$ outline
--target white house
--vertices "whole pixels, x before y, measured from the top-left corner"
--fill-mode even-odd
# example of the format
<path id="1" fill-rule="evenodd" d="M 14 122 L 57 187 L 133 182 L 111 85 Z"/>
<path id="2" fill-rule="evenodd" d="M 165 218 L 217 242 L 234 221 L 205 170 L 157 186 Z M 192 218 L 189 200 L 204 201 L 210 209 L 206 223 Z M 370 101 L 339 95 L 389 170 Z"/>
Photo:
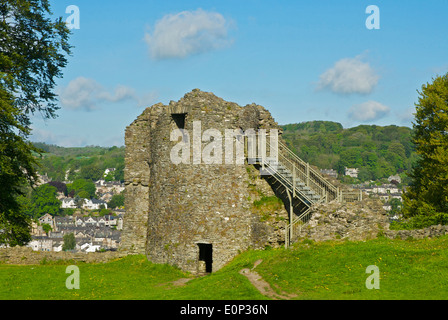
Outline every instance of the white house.
<path id="1" fill-rule="evenodd" d="M 91 245 L 84 251 L 87 252 L 96 252 L 100 250 L 101 248 L 101 246 L 99 245 Z"/>
<path id="2" fill-rule="evenodd" d="M 345 170 L 345 174 L 347 177 L 347 175 L 351 177 L 356 178 L 358 177 L 359 169 L 357 168 L 347 168 L 346 166 Z"/>
<path id="3" fill-rule="evenodd" d="M 33 251 L 49 251 L 49 252 L 53 250 L 53 240 L 49 239 L 37 238 L 38 239 L 34 239 L 27 244 L 27 247 L 31 247 Z"/>
<path id="4" fill-rule="evenodd" d="M 116 172 L 114 171 L 117 169 L 113 168 L 107 168 L 104 172 L 103 176 L 104 178 L 110 173 Z"/>
<path id="5" fill-rule="evenodd" d="M 107 203 L 104 201 L 96 199 L 85 199 L 82 207 L 85 209 L 90 210 L 98 210 L 102 207 L 100 206 L 104 206 L 105 209 L 107 209 Z"/>
<path id="6" fill-rule="evenodd" d="M 399 194 L 400 192 L 399 188 L 393 185 L 383 185 L 379 186 L 376 186 L 372 188 L 372 193 L 379 194 L 389 194 L 387 193 L 395 194 Z"/>
<path id="7" fill-rule="evenodd" d="M 60 201 L 62 201 L 61 206 L 62 209 L 67 208 L 76 209 L 76 203 L 74 199 L 72 198 L 64 198 Z"/>
<path id="8" fill-rule="evenodd" d="M 58 243 L 53 245 L 53 251 L 56 252 L 62 252 L 63 243 L 61 242 Z"/>
<path id="9" fill-rule="evenodd" d="M 91 243 L 85 243 L 80 246 L 80 249 L 85 252 L 94 252 L 99 251 L 101 247 L 98 245 L 94 245 Z"/>

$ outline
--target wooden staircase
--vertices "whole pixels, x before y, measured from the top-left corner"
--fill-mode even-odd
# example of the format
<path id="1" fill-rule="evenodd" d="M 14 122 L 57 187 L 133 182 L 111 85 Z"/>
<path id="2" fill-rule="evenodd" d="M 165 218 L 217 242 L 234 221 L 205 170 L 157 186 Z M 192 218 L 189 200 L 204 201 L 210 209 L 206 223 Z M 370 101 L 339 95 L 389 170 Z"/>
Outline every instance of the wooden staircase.
<path id="1" fill-rule="evenodd" d="M 362 193 L 357 191 L 356 192 L 344 191 L 330 183 L 325 177 L 296 155 L 276 136 L 270 136 L 261 130 L 258 134 L 246 137 L 245 147 L 248 164 L 253 164 L 259 167 L 261 175 L 277 185 L 276 190 L 280 193 L 286 193 L 289 203 L 289 222 L 285 230 L 285 247 L 289 247 L 293 240 L 294 235 L 300 232 L 300 229 L 304 227 L 311 218 L 311 210 L 314 205 L 332 201 L 362 200 Z"/>

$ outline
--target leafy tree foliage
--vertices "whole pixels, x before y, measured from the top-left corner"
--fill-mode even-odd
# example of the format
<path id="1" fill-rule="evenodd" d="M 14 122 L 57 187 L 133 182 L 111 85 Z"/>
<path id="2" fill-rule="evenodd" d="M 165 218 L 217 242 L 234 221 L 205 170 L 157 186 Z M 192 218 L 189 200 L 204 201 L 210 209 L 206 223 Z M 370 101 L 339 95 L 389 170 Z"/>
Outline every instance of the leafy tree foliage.
<path id="1" fill-rule="evenodd" d="M 118 207 L 120 207 L 124 206 L 125 197 L 123 193 L 119 194 L 117 194 L 113 195 L 111 199 L 108 203 L 108 207 L 114 209 Z"/>
<path id="2" fill-rule="evenodd" d="M 82 179 L 90 179 L 95 181 L 100 179 L 103 177 L 104 169 L 103 171 L 98 163 L 93 163 L 86 166 L 82 166 L 79 173 L 78 177 Z"/>
<path id="3" fill-rule="evenodd" d="M 56 78 L 62 77 L 62 70 L 67 64 L 66 56 L 71 50 L 68 40 L 70 33 L 61 16 L 53 22 L 48 16 L 52 14 L 48 0 L 3 0 L 0 5 L 0 82 L 9 93 L 14 94 L 16 107 L 27 113 L 41 112 L 45 118 L 52 118 L 56 116 L 55 111 L 59 108 L 56 103 L 57 97 L 54 91 Z"/>
<path id="4" fill-rule="evenodd" d="M 428 83 L 422 87 L 416 108 L 413 142 L 415 143 L 417 154 L 420 156 L 414 169 L 411 174 L 412 182 L 404 198 L 404 212 L 407 217 L 416 217 L 414 216 L 427 217 L 433 223 L 448 223 L 448 74 L 435 78 L 432 83 Z"/>
<path id="5" fill-rule="evenodd" d="M 53 21 L 49 18 L 51 14 L 49 0 L 1 0 L 0 5 L 0 186 L 0 242 L 13 246 L 26 244 L 30 239 L 30 221 L 24 211 L 19 198 L 25 185 L 33 185 L 36 179 L 35 160 L 32 155 L 39 150 L 26 141 L 30 133 L 30 114 L 38 112 L 45 118 L 53 118 L 57 109 L 55 89 L 55 79 L 62 76 L 62 70 L 67 63 L 66 55 L 70 53 L 70 47 L 68 43 L 69 31 L 61 17 Z"/>
<path id="6" fill-rule="evenodd" d="M 26 138 L 30 132 L 27 120 L 14 105 L 14 101 L 12 95 L 7 92 L 0 82 L 0 231 L 0 243 L 6 243 L 12 246 L 21 245 L 30 241 L 30 222 L 29 218 L 23 211 L 23 205 L 17 197 L 24 194 L 25 185 L 34 183 L 37 179 L 35 168 L 36 162 L 32 152 L 37 150 L 34 146 L 27 142 Z"/>
<path id="7" fill-rule="evenodd" d="M 54 216 L 58 215 L 60 209 L 61 203 L 57 198 L 57 189 L 49 184 L 45 184 L 38 187 L 32 191 L 31 198 L 30 208 L 28 212 L 33 218 L 38 218 L 48 213 Z"/>
<path id="8" fill-rule="evenodd" d="M 78 196 L 81 198 L 90 198 L 88 199 L 95 197 L 96 191 L 96 187 L 94 183 L 90 180 L 82 179 L 77 179 L 71 184 L 67 184 L 68 191 L 70 194 L 73 190 L 74 192 L 73 196 Z"/>
<path id="9" fill-rule="evenodd" d="M 65 234 L 63 237 L 63 245 L 62 250 L 65 251 L 71 250 L 75 249 L 76 244 L 76 240 L 74 234 L 72 233 L 68 234 Z"/>
<path id="10" fill-rule="evenodd" d="M 54 187 L 58 190 L 56 191 L 59 192 L 67 196 L 68 192 L 66 184 L 62 182 L 56 181 L 52 181 L 48 182 L 49 185 Z"/>
<path id="11" fill-rule="evenodd" d="M 43 231 L 48 235 L 51 230 L 52 232 L 52 228 L 50 224 L 43 224 L 42 227 Z"/>

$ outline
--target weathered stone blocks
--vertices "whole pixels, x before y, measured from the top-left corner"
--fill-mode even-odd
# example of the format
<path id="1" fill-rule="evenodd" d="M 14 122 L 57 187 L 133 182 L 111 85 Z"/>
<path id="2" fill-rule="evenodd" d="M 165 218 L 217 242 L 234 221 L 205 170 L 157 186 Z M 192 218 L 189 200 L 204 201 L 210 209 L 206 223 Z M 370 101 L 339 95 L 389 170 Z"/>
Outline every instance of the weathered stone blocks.
<path id="1" fill-rule="evenodd" d="M 218 270 L 239 253 L 249 248 L 262 248 L 267 245 L 274 246 L 280 243 L 278 237 L 271 236 L 277 232 L 270 219 L 261 220 L 260 215 L 251 210 L 253 201 L 265 194 L 270 195 L 274 194 L 265 180 L 256 177 L 256 185 L 261 186 L 259 195 L 252 194 L 250 181 L 254 181 L 254 177 L 249 175 L 248 164 L 229 164 L 224 161 L 225 144 L 222 145 L 223 162 L 218 164 L 194 163 L 193 154 L 196 149 L 192 148 L 189 161 L 185 163 L 174 164 L 170 156 L 172 149 L 179 141 L 171 141 L 170 135 L 173 130 L 184 129 L 192 137 L 193 125 L 199 122 L 202 132 L 211 129 L 218 130 L 224 138 L 226 129 L 278 129 L 278 125 L 267 110 L 260 106 L 254 104 L 244 107 L 223 100 L 212 94 L 195 89 L 177 102 L 171 101 L 168 106 L 158 104 L 146 109 L 126 130 L 126 210 L 122 240 L 122 250 L 131 253 L 146 253 L 149 259 L 156 263 L 168 263 L 193 273 Z M 212 141 L 203 137 L 202 141 L 194 142 L 203 152 Z M 275 214 L 288 218 L 284 208 Z"/>

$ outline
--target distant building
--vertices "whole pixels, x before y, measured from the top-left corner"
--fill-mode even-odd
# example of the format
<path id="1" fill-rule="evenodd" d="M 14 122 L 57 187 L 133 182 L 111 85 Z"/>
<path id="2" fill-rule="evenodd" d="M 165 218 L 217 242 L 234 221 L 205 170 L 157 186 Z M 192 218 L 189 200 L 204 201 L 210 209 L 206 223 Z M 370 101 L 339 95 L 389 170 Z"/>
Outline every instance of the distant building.
<path id="1" fill-rule="evenodd" d="M 41 185 L 45 184 L 51 181 L 51 180 L 46 174 L 40 175 L 42 174 L 37 173 L 37 178 L 38 178 L 34 186 L 37 187 Z"/>
<path id="2" fill-rule="evenodd" d="M 348 176 L 353 177 L 351 178 L 356 178 L 358 177 L 359 169 L 357 168 L 347 168 L 346 166 L 345 171 L 345 175 Z"/>
<path id="3" fill-rule="evenodd" d="M 107 168 L 104 172 L 103 176 L 104 178 L 110 173 L 112 173 L 116 171 L 116 169 L 114 168 Z"/>
<path id="4" fill-rule="evenodd" d="M 106 215 L 102 217 L 76 217 L 72 216 L 60 217 L 52 217 L 49 215 L 42 220 L 56 227 L 47 235 L 41 231 L 41 226 L 38 233 L 32 233 L 32 240 L 26 245 L 36 251 L 62 251 L 63 239 L 64 235 L 73 233 L 76 240 L 76 246 L 75 251 L 88 252 L 94 252 L 102 249 L 109 250 L 116 250 L 121 242 L 121 232 L 123 221 L 123 217 L 121 213 L 118 216 Z M 46 220 L 51 218 L 52 221 Z"/>
<path id="5" fill-rule="evenodd" d="M 33 237 L 32 241 L 30 241 L 27 245 L 27 247 L 31 247 L 33 251 L 53 251 L 53 240 L 50 239 L 45 237 Z"/>
<path id="6" fill-rule="evenodd" d="M 64 198 L 62 199 L 61 200 L 61 208 L 66 209 L 68 208 L 75 209 L 77 208 L 75 200 L 72 198 Z"/>
<path id="7" fill-rule="evenodd" d="M 40 224 L 41 225 L 46 224 L 50 225 L 53 230 L 54 228 L 54 221 L 53 217 L 49 214 L 47 213 L 38 219 Z"/>
<path id="8" fill-rule="evenodd" d="M 94 199 L 84 199 L 84 201 L 82 207 L 83 209 L 92 210 L 99 210 L 103 205 L 103 208 L 107 209 L 107 204 L 105 201 L 92 198 Z"/>
<path id="9" fill-rule="evenodd" d="M 392 175 L 388 177 L 389 184 L 390 183 L 392 183 L 392 181 L 398 181 L 396 182 L 401 183 L 401 177 L 398 175 Z"/>

